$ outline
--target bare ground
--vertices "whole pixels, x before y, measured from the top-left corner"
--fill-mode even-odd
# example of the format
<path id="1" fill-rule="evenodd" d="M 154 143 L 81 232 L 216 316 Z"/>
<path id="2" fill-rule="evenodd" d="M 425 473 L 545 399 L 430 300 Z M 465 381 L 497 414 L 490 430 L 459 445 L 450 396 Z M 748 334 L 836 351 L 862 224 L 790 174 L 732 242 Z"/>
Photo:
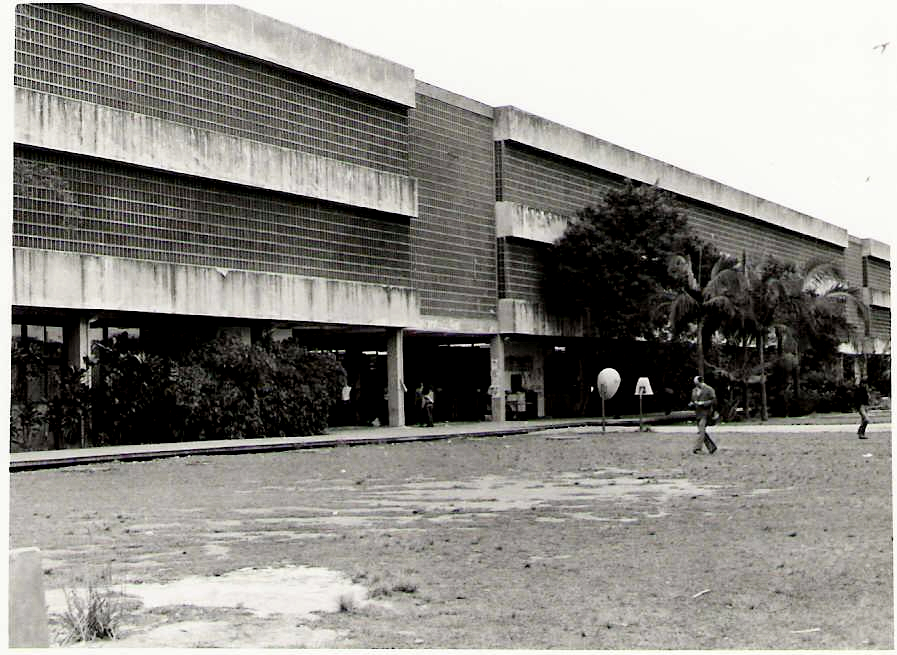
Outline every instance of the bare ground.
<path id="1" fill-rule="evenodd" d="M 791 649 L 892 649 L 894 644 L 891 449 L 888 431 L 859 442 L 852 432 L 749 433 L 719 434 L 720 450 L 715 456 L 690 454 L 691 433 L 602 432 L 598 429 L 553 431 L 516 436 L 229 456 L 208 456 L 86 466 L 10 474 L 10 547 L 38 546 L 42 551 L 54 630 L 65 603 L 61 594 L 108 570 L 115 589 L 126 594 L 117 646 L 304 646 L 338 648 Z"/>

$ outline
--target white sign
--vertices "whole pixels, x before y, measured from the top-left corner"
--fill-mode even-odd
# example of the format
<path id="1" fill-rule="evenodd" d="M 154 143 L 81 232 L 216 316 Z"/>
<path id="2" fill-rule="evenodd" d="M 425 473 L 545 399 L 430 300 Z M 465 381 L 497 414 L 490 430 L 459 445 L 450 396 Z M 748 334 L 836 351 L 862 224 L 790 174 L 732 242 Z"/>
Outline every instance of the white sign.
<path id="1" fill-rule="evenodd" d="M 640 396 L 647 395 L 653 395 L 653 393 L 648 377 L 640 377 L 637 382 L 635 394 Z"/>
<path id="2" fill-rule="evenodd" d="M 605 368 L 599 372 L 597 380 L 599 393 L 604 400 L 608 400 L 615 394 L 619 387 L 620 383 L 620 375 L 615 369 L 609 368 Z"/>

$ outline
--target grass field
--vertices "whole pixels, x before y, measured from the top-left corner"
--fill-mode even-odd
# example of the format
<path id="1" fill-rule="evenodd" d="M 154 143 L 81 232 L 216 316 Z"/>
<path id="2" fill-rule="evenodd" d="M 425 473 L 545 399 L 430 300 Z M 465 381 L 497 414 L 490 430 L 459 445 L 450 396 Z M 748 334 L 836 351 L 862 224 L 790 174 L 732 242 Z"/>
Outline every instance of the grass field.
<path id="1" fill-rule="evenodd" d="M 37 546 L 42 549 L 50 609 L 58 614 L 61 590 L 81 587 L 99 571 L 109 571 L 123 611 L 117 646 L 316 646 L 338 648 L 791 649 L 893 649 L 893 560 L 890 432 L 876 432 L 862 442 L 850 431 L 771 432 L 763 430 L 718 435 L 717 455 L 691 455 L 692 433 L 567 429 L 513 436 L 246 455 L 189 457 L 134 463 L 116 463 L 10 474 L 10 547 Z"/>

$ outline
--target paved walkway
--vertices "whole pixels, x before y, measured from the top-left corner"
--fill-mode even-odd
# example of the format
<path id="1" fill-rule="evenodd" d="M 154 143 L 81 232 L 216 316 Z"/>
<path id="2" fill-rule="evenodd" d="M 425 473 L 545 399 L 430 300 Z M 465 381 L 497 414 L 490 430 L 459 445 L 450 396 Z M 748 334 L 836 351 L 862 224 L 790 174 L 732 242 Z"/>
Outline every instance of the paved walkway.
<path id="1" fill-rule="evenodd" d="M 674 412 L 669 415 L 659 414 L 615 419 L 588 418 L 578 419 L 541 419 L 521 421 L 456 423 L 442 423 L 432 427 L 361 427 L 333 428 L 326 434 L 301 437 L 224 440 L 64 449 L 64 450 L 10 453 L 10 472 L 116 461 L 137 461 L 169 457 L 221 454 L 242 454 L 354 445 L 377 444 L 446 439 L 454 437 L 483 437 L 516 435 L 542 431 L 561 430 L 593 431 L 601 428 L 604 422 L 606 432 L 638 431 L 640 422 L 653 432 L 674 433 L 695 431 L 690 412 Z M 753 422 L 722 424 L 711 429 L 713 433 L 814 431 L 819 432 L 855 432 L 858 421 L 855 414 L 830 414 L 792 419 L 775 419 L 765 423 Z M 873 422 L 868 429 L 869 433 L 891 431 L 890 411 L 877 409 L 869 414 Z"/>

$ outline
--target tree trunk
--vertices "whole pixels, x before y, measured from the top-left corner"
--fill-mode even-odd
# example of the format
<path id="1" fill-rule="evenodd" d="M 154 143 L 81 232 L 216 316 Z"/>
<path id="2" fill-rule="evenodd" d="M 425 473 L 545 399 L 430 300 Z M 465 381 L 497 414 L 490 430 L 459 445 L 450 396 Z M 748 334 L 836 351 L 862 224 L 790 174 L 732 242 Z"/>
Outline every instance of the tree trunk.
<path id="1" fill-rule="evenodd" d="M 585 371 L 585 364 L 583 360 L 585 353 L 580 353 L 578 360 L 578 395 L 575 412 L 578 417 L 584 416 L 588 398 L 588 390 L 589 386 L 586 380 Z"/>
<path id="2" fill-rule="evenodd" d="M 704 378 L 704 363 L 703 340 L 703 321 L 699 321 L 697 327 L 697 353 L 698 375 Z"/>
<path id="3" fill-rule="evenodd" d="M 746 336 L 742 336 L 743 360 L 743 372 L 742 376 L 743 384 L 743 406 L 744 418 L 746 419 L 750 417 L 750 408 L 749 404 L 750 400 L 749 384 L 750 372 L 749 357 L 748 340 Z"/>
<path id="4" fill-rule="evenodd" d="M 762 333 L 758 336 L 761 383 L 761 421 L 768 421 L 767 397 L 765 367 L 765 355 L 766 335 Z"/>

